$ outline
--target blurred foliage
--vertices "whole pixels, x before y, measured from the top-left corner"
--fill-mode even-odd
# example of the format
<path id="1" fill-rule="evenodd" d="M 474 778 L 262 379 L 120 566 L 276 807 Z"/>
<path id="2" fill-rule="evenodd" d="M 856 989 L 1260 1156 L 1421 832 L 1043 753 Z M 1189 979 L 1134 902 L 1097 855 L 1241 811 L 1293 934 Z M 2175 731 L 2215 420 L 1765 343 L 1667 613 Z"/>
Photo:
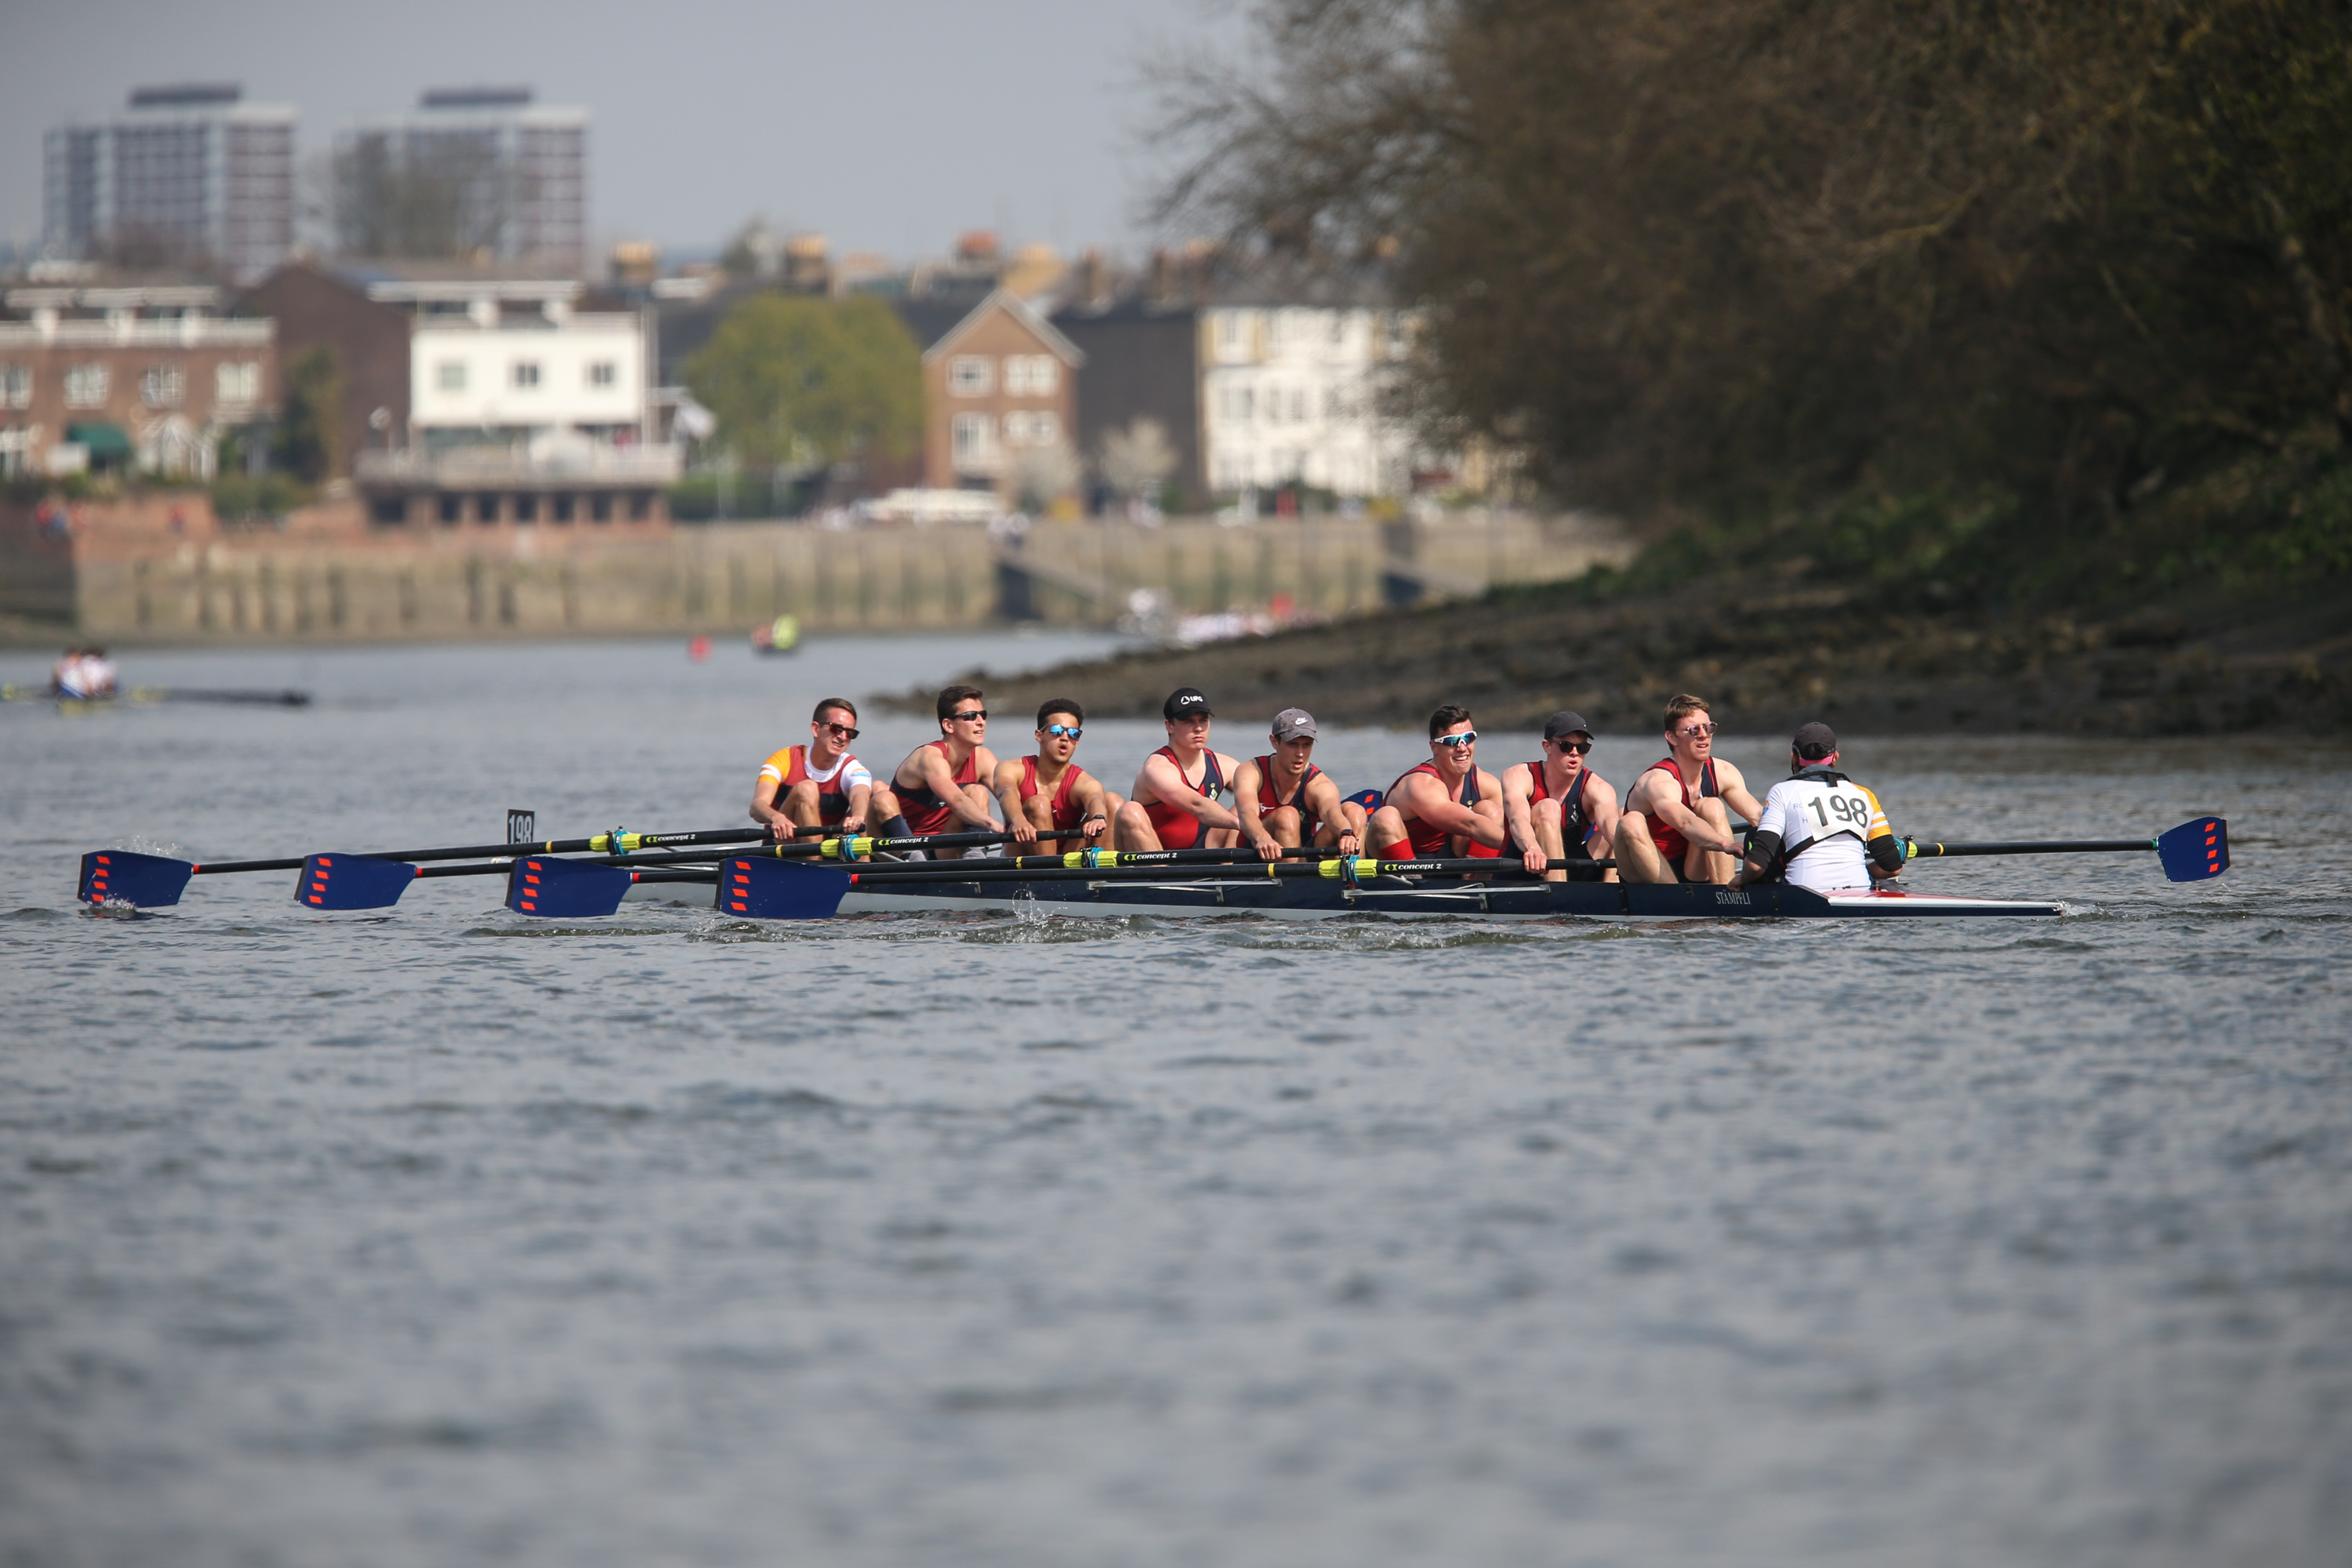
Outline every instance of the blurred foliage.
<path id="1" fill-rule="evenodd" d="M 276 470 L 260 473 L 224 472 L 212 483 L 210 494 L 215 517 L 225 525 L 274 522 L 310 499 L 311 490 L 292 475 Z"/>
<path id="2" fill-rule="evenodd" d="M 1168 214 L 1206 215 L 1247 247 L 1352 266 L 1377 258 L 1426 315 L 1416 393 L 1433 425 L 1518 446 L 1554 491 L 1681 534 L 1653 559 L 1682 573 L 1769 554 L 1822 571 L 1932 580 L 1979 593 L 2068 595 L 2105 583 L 2345 571 L 2345 450 L 2352 437 L 2352 0 L 1261 0 L 1254 64 L 1197 59 L 1167 74 L 1168 121 L 1198 153 L 1165 194 Z"/>
<path id="3" fill-rule="evenodd" d="M 285 367 L 283 396 L 275 432 L 274 463 L 310 485 L 322 482 L 338 469 L 340 455 L 339 421 L 343 383 L 341 366 L 332 350 L 322 345 L 311 348 L 294 357 Z"/>
<path id="4" fill-rule="evenodd" d="M 887 303 L 869 297 L 835 299 L 762 293 L 737 305 L 685 369 L 693 395 L 719 418 L 719 439 L 746 466 L 821 467 L 869 458 L 901 458 L 915 450 L 921 437 L 923 400 L 919 347 Z"/>

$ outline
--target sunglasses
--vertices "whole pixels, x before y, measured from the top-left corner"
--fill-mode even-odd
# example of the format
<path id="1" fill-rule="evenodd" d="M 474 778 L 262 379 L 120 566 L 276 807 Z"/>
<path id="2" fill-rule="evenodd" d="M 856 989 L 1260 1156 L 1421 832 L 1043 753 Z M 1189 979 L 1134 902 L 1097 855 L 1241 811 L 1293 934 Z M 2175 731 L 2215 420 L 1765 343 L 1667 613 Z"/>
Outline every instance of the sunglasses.
<path id="1" fill-rule="evenodd" d="M 1083 731 L 1081 727 L 1070 726 L 1059 723 L 1051 723 L 1043 727 L 1040 733 L 1055 738 L 1066 738 L 1074 742 L 1081 738 Z"/>
<path id="2" fill-rule="evenodd" d="M 855 740 L 862 733 L 858 728 L 830 721 L 824 721 L 820 726 L 838 738 L 845 740 Z"/>
<path id="3" fill-rule="evenodd" d="M 1434 737 L 1433 743 L 1457 749 L 1473 745 L 1478 738 L 1478 732 L 1475 730 Z"/>
<path id="4" fill-rule="evenodd" d="M 1592 749 L 1594 742 L 1588 741 L 1580 742 L 1563 739 L 1552 741 L 1552 744 L 1562 752 L 1572 752 L 1580 756 L 1588 755 Z"/>
<path id="5" fill-rule="evenodd" d="M 989 716 L 986 710 L 981 710 L 950 714 L 950 719 L 954 721 L 985 721 Z"/>
<path id="6" fill-rule="evenodd" d="M 1694 738 L 1710 736 L 1717 732 L 1719 726 L 1713 721 L 1699 725 L 1687 726 L 1675 732 L 1682 735 Z"/>

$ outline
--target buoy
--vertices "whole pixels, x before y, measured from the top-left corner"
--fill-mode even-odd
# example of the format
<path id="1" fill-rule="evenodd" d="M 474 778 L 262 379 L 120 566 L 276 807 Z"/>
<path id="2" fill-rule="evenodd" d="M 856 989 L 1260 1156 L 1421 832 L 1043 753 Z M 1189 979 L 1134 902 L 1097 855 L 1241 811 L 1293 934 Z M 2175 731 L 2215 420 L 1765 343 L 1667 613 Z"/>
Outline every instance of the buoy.
<path id="1" fill-rule="evenodd" d="M 688 652 L 691 660 L 697 662 L 707 661 L 712 650 L 712 642 L 709 637 L 698 634 L 690 640 Z"/>

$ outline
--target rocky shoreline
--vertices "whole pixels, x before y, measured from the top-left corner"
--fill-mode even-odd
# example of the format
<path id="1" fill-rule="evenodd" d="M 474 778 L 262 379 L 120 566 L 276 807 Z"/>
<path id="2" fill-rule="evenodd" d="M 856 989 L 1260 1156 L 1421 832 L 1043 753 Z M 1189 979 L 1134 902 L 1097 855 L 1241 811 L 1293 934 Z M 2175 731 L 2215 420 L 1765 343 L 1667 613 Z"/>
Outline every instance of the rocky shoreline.
<path id="1" fill-rule="evenodd" d="M 1463 702 L 1486 724 L 1532 728 L 1557 708 L 1573 708 L 1609 732 L 1649 731 L 1671 694 L 1695 690 L 1734 729 L 1772 731 L 1817 718 L 1865 733 L 2040 732 L 2103 735 L 2226 733 L 2280 727 L 2337 732 L 2352 730 L 2352 599 L 2339 594 L 2141 606 L 2103 616 L 1991 616 L 1979 611 L 1895 608 L 1848 590 L 1794 584 L 1760 588 L 1751 580 L 1703 584 L 1677 595 L 1581 602 L 1570 589 L 1526 590 L 1190 649 L 1149 649 L 1014 678 L 971 671 L 996 705 L 1014 713 L 1055 695 L 1074 696 L 1100 717 L 1153 717 L 1174 685 L 1195 684 L 1236 717 L 1299 705 L 1337 722 L 1413 727 L 1441 702 Z M 931 692 L 910 691 L 877 700 L 900 710 L 929 711 Z"/>

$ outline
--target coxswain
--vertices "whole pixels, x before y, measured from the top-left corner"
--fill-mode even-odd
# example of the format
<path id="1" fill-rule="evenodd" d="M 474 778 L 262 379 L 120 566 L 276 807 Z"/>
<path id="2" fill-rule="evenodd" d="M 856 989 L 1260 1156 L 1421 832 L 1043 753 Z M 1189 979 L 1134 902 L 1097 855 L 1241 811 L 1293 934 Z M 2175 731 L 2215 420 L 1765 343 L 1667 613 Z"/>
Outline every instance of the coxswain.
<path id="1" fill-rule="evenodd" d="M 1475 761 L 1476 732 L 1468 710 L 1452 703 L 1436 709 L 1429 721 L 1429 759 L 1408 770 L 1391 785 L 1370 822 L 1370 837 L 1381 860 L 1454 857 L 1489 858 L 1500 856 L 1507 836 L 1500 788 L 1495 775 L 1477 767 Z"/>
<path id="2" fill-rule="evenodd" d="M 1209 749 L 1212 711 L 1207 697 L 1189 686 L 1173 691 L 1163 704 L 1163 721 L 1169 742 L 1148 757 L 1135 780 L 1129 799 L 1116 814 L 1115 847 L 1130 851 L 1233 847 L 1240 843 L 1241 817 L 1217 801 L 1239 769 L 1238 760 Z"/>
<path id="3" fill-rule="evenodd" d="M 1818 892 L 1865 889 L 1875 880 L 1899 876 L 1906 856 L 1874 793 L 1838 771 L 1838 743 L 1832 728 L 1816 721 L 1800 727 L 1791 741 L 1790 777 L 1771 786 L 1755 823 L 1736 886 L 1780 879 Z"/>
<path id="4" fill-rule="evenodd" d="M 1234 774 L 1235 801 L 1244 839 L 1265 859 L 1275 859 L 1282 847 L 1332 847 L 1349 857 L 1360 853 L 1369 816 L 1361 804 L 1343 798 L 1335 783 L 1311 761 L 1318 733 L 1315 719 L 1304 710 L 1290 707 L 1276 714 L 1270 728 L 1271 752 L 1241 763 Z"/>
<path id="5" fill-rule="evenodd" d="M 1631 882 L 1730 882 L 1741 851 L 1740 840 L 1730 830 L 1727 810 L 1736 810 L 1752 825 L 1762 812 L 1737 768 L 1712 754 L 1712 740 L 1717 728 L 1704 700 L 1686 694 L 1672 698 L 1664 711 L 1664 735 L 1670 754 L 1643 772 L 1630 789 L 1613 837 L 1621 879 Z"/>
<path id="6" fill-rule="evenodd" d="M 1112 820 L 1122 802 L 1072 759 L 1083 733 L 1084 711 L 1075 700 L 1055 697 L 1038 709 L 1035 754 L 998 763 L 992 777 L 994 792 L 1014 842 L 1026 845 L 1044 837 L 1066 847 L 1106 847 Z"/>
<path id="7" fill-rule="evenodd" d="M 873 795 L 873 812 L 886 837 L 899 837 L 953 832 L 986 832 L 995 827 L 986 780 L 994 778 L 998 761 L 983 743 L 988 716 L 980 688 L 959 683 L 940 690 L 935 706 L 941 736 L 913 750 Z"/>
<path id="8" fill-rule="evenodd" d="M 780 841 L 793 840 L 800 828 L 834 827 L 853 836 L 866 826 L 874 782 L 869 770 L 845 749 L 859 734 L 856 707 L 846 698 L 830 697 L 820 701 L 813 713 L 808 743 L 790 745 L 773 753 L 761 768 L 749 814 Z"/>
<path id="9" fill-rule="evenodd" d="M 1520 852 L 1526 870 L 1543 873 L 1548 880 L 1566 881 L 1568 871 L 1548 869 L 1549 860 L 1596 860 L 1609 858 L 1619 812 L 1615 790 L 1584 763 L 1594 742 L 1589 724 L 1577 713 L 1563 710 L 1548 720 L 1542 733 L 1543 756 L 1506 768 L 1499 780 L 1511 848 Z M 1600 873 L 1601 880 L 1616 880 L 1613 868 Z"/>

